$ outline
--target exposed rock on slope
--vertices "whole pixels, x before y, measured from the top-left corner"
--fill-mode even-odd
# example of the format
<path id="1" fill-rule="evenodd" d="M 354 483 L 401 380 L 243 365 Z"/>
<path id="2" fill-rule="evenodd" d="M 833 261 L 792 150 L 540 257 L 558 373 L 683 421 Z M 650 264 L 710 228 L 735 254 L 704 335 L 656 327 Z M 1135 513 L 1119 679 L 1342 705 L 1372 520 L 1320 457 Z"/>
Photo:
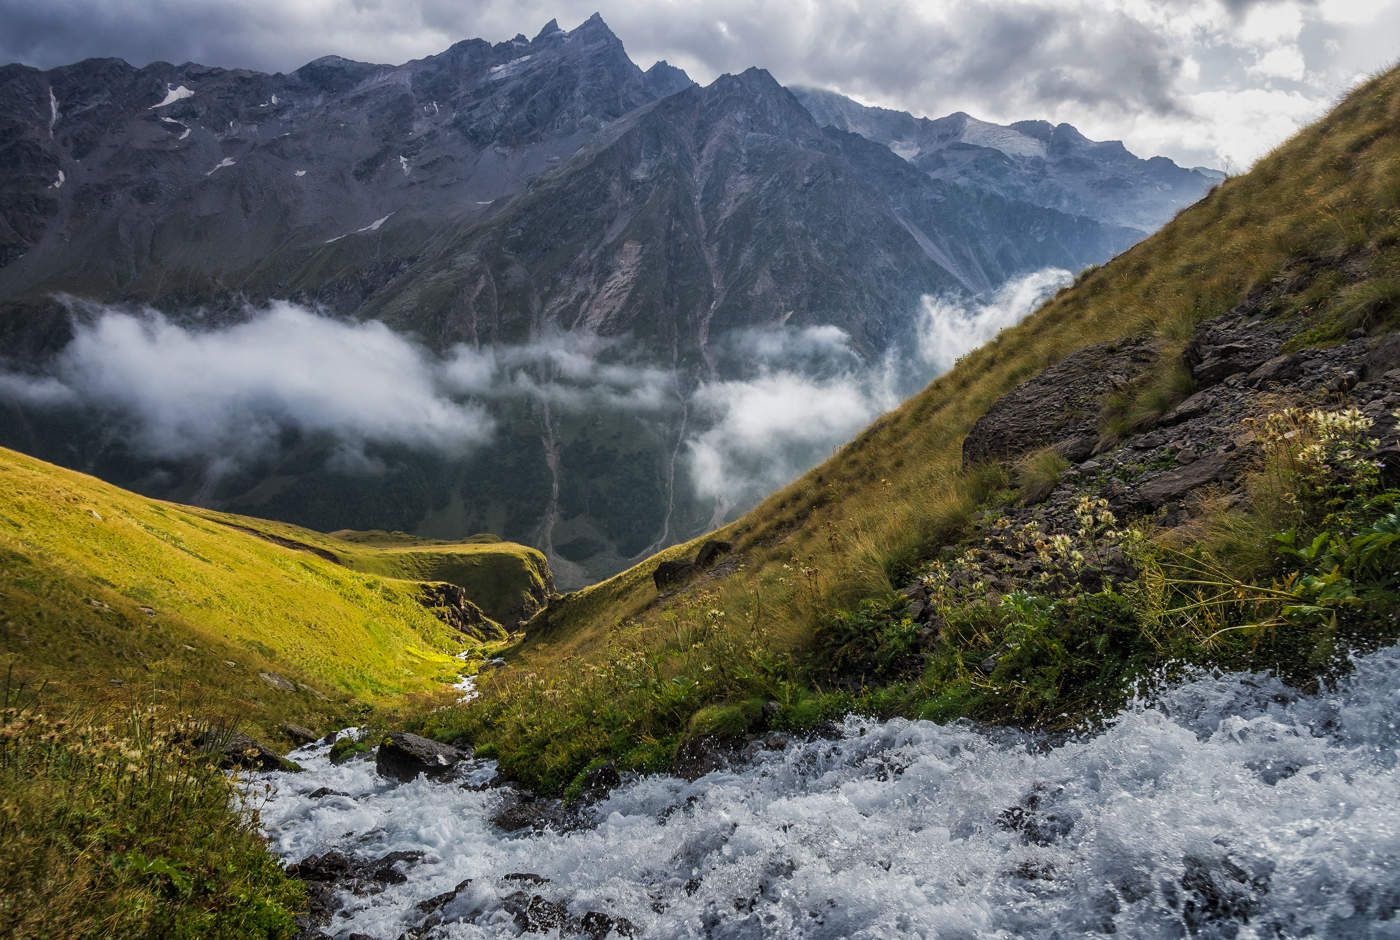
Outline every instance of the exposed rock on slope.
<path id="1" fill-rule="evenodd" d="M 994 404 L 976 423 L 962 444 L 964 463 L 1015 457 L 1046 446 L 1053 446 L 1062 456 L 1075 461 L 1088 457 L 1099 443 L 1099 405 L 1106 394 L 1126 387 L 1158 360 L 1160 343 L 1154 339 L 1143 338 L 1090 345 L 1025 383 Z"/>

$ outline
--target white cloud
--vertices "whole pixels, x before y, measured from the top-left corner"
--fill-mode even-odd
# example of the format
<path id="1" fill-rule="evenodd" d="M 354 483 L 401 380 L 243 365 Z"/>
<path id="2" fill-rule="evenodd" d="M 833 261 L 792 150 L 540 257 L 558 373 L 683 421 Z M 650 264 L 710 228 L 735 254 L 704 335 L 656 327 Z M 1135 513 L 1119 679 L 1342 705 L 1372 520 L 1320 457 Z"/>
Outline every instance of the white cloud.
<path id="1" fill-rule="evenodd" d="M 848 335 L 834 326 L 740 331 L 721 344 L 730 362 L 745 364 L 752 373 L 739 378 L 701 384 L 691 401 L 700 429 L 687 439 L 687 469 L 696 494 L 716 503 L 715 523 L 733 510 L 745 508 L 818 463 L 882 413 L 947 369 L 960 357 L 1034 311 L 1050 294 L 1073 279 L 1067 270 L 1049 268 L 1012 280 L 983 302 L 951 297 L 925 297 L 912 347 L 895 347 L 888 356 L 874 362 L 865 361 L 852 347 Z"/>
<path id="2" fill-rule="evenodd" d="M 76 327 L 74 339 L 60 354 L 53 379 L 69 390 L 68 399 L 113 413 L 130 427 L 132 446 L 151 456 L 185 459 L 217 455 L 227 463 L 249 458 L 273 448 L 283 430 L 330 434 L 342 441 L 342 461 L 368 443 L 398 444 L 462 454 L 489 439 L 494 422 L 479 406 L 449 397 L 430 354 L 377 322 L 350 324 L 321 317 L 291 304 L 278 303 L 237 325 L 203 331 L 188 330 L 152 310 L 138 314 L 109 309 Z"/>
<path id="3" fill-rule="evenodd" d="M 290 303 L 276 303 L 239 323 L 210 329 L 187 328 L 150 309 L 139 313 L 90 306 L 77 319 L 74 337 L 45 376 L 0 372 L 0 397 L 37 407 L 77 407 L 103 412 L 125 430 L 132 449 L 151 458 L 204 460 L 213 471 L 222 471 L 276 451 L 286 431 L 326 436 L 335 442 L 330 466 L 349 472 L 374 472 L 383 468 L 365 449 L 371 445 L 403 446 L 461 456 L 488 443 L 497 424 L 490 407 L 506 399 L 531 399 L 569 410 L 603 409 L 652 414 L 679 405 L 673 372 L 627 362 L 625 343 L 584 333 L 548 335 L 527 344 L 480 349 L 457 345 L 441 358 L 376 321 L 351 323 L 324 317 Z"/>
<path id="4" fill-rule="evenodd" d="M 956 298 L 924 297 L 919 318 L 918 355 L 937 375 L 950 369 L 961 356 L 993 338 L 1002 330 L 1018 323 L 1033 311 L 1059 288 L 1071 282 L 1073 277 L 1069 271 L 1056 268 L 1047 268 L 1007 282 L 986 302 L 968 303 Z"/>
<path id="5" fill-rule="evenodd" d="M 1303 53 L 1295 46 L 1278 46 L 1265 53 L 1253 64 L 1246 68 L 1250 74 L 1268 78 L 1273 77 L 1300 81 L 1305 77 L 1306 71 Z"/>

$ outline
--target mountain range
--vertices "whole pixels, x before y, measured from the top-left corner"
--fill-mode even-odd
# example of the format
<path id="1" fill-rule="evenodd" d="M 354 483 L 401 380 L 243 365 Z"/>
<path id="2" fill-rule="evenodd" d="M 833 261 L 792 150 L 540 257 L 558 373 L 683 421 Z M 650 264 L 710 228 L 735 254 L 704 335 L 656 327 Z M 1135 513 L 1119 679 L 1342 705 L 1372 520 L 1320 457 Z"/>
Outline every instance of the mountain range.
<path id="1" fill-rule="evenodd" d="M 544 548 L 564 585 L 583 583 L 719 522 L 763 494 L 694 485 L 696 440 L 716 418 L 702 406 L 720 390 L 793 372 L 820 380 L 910 359 L 924 298 L 984 299 L 1012 279 L 1049 268 L 1076 271 L 1116 255 L 1218 182 L 1217 174 L 1134 157 L 1116 143 L 1091 143 L 1068 126 L 1025 121 L 1005 128 L 958 115 L 933 121 L 865 107 L 826 92 L 786 89 L 760 68 L 699 85 L 663 61 L 643 72 L 597 14 L 567 33 L 551 21 L 532 39 L 459 42 L 440 54 L 393 67 L 325 57 L 286 74 L 100 59 L 45 71 L 12 64 L 0 70 L 0 379 L 0 441 L 149 493 L 318 527 L 404 529 L 435 537 L 485 530 Z M 476 403 L 488 412 L 473 447 L 369 436 L 356 460 L 344 461 L 334 429 L 273 422 L 267 445 L 233 460 L 150 444 L 150 413 L 121 408 L 109 393 L 71 393 L 74 372 L 102 372 L 100 352 L 75 367 L 71 350 L 117 311 L 160 310 L 162 328 L 218 337 L 284 301 L 341 324 L 384 324 L 430 361 L 494 363 L 486 384 L 454 384 L 448 404 Z M 833 341 L 837 359 L 800 363 L 791 343 L 814 332 Z M 791 458 L 796 472 L 872 415 L 864 412 Z M 67 362 L 69 395 L 37 394 L 61 369 Z M 755 359 L 756 336 L 779 337 L 777 357 Z M 928 369 L 903 368 L 903 394 L 930 378 Z M 602 381 L 618 392 L 607 401 L 582 394 Z"/>

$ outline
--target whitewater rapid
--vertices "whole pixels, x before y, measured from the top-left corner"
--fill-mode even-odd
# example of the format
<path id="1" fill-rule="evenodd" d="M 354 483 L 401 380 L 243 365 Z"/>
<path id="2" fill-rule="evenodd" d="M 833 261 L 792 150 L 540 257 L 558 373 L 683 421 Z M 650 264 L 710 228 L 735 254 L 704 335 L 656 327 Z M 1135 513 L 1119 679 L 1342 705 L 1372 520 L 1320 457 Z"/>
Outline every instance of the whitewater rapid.
<path id="1" fill-rule="evenodd" d="M 424 852 L 421 862 L 400 864 L 407 881 L 371 895 L 344 894 L 345 911 L 324 930 L 340 939 L 356 932 L 391 940 L 423 922 L 416 904 L 469 880 L 423 937 L 464 938 L 522 936 L 502 898 L 521 890 L 520 872 L 541 877 L 528 890 L 578 915 L 594 910 L 629 921 L 640 937 L 796 937 L 1400 937 L 1400 650 L 1389 648 L 1357 659 L 1353 673 L 1325 692 L 1303 697 L 1272 678 L 1250 674 L 1196 678 L 1126 709 L 1107 730 L 1051 746 L 1024 735 L 918 721 L 846 719 L 836 739 L 790 742 L 735 770 L 712 773 L 694 782 L 656 775 L 627 782 L 594 808 L 591 826 L 571 832 L 506 835 L 489 823 L 503 792 L 484 786 L 495 773 L 491 762 L 468 763 L 456 781 L 397 784 L 377 777 L 371 760 L 332 765 L 322 744 L 290 754 L 307 772 L 256 774 L 246 782 L 271 845 L 288 863 L 333 849 L 367 859 L 399 850 Z M 348 795 L 310 798 L 322 786 Z"/>

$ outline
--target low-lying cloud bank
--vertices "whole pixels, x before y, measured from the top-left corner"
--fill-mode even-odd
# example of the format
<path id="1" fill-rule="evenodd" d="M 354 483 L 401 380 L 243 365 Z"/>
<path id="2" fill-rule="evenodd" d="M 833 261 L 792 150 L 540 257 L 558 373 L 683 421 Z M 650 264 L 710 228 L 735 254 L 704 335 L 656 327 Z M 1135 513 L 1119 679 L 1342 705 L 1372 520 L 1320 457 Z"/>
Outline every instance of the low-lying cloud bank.
<path id="1" fill-rule="evenodd" d="M 383 468 L 366 452 L 369 445 L 402 446 L 461 458 L 490 442 L 499 422 L 489 406 L 500 399 L 530 397 L 566 410 L 602 407 L 633 411 L 654 411 L 666 406 L 675 384 L 669 372 L 602 361 L 614 343 L 589 336 L 547 336 L 527 345 L 480 350 L 459 345 L 441 357 L 378 322 L 352 323 L 325 317 L 291 303 L 275 303 L 241 323 L 199 331 L 175 323 L 158 312 L 89 307 L 77 312 L 74 337 L 44 377 L 0 371 L 0 396 L 35 406 L 65 406 L 95 410 L 122 432 L 133 452 L 153 459 L 200 460 L 215 474 L 276 452 L 287 432 L 327 436 L 339 443 L 332 461 L 335 470 L 370 473 Z"/>
<path id="2" fill-rule="evenodd" d="M 237 324 L 201 329 L 179 325 L 156 311 L 75 306 L 75 337 L 43 376 L 0 371 L 0 397 L 39 408 L 77 408 L 100 414 L 135 454 L 149 458 L 201 462 L 212 477 L 279 453 L 289 436 L 315 436 L 335 442 L 330 467 L 343 472 L 373 473 L 384 469 L 374 454 L 402 446 L 461 459 L 490 446 L 510 402 L 526 402 L 566 413 L 624 413 L 657 426 L 678 428 L 681 409 L 686 409 L 683 468 L 693 495 L 715 506 L 715 518 L 749 505 L 825 458 L 867 424 L 1001 330 L 1018 322 L 1071 277 L 1067 271 L 1048 269 L 1014 280 L 981 303 L 926 297 L 909 341 L 874 362 L 863 356 L 845 332 L 834 326 L 742 330 L 717 339 L 714 350 L 722 375 L 683 392 L 673 369 L 640 362 L 626 340 L 576 333 L 543 335 L 525 344 L 484 348 L 456 346 L 441 355 L 375 321 L 358 323 L 332 319 L 290 303 L 275 303 Z"/>
<path id="3" fill-rule="evenodd" d="M 910 349 L 894 349 L 875 362 L 863 358 L 843 331 L 831 325 L 798 330 L 741 331 L 720 346 L 732 356 L 747 350 L 745 365 L 752 374 L 739 379 L 701 384 L 692 399 L 702 427 L 686 441 L 687 467 L 696 494 L 717 504 L 716 521 L 730 508 L 750 505 L 831 455 L 835 448 L 1003 329 L 1016 324 L 1073 277 L 1067 270 L 1047 268 L 1010 281 L 985 301 L 924 297 Z"/>

